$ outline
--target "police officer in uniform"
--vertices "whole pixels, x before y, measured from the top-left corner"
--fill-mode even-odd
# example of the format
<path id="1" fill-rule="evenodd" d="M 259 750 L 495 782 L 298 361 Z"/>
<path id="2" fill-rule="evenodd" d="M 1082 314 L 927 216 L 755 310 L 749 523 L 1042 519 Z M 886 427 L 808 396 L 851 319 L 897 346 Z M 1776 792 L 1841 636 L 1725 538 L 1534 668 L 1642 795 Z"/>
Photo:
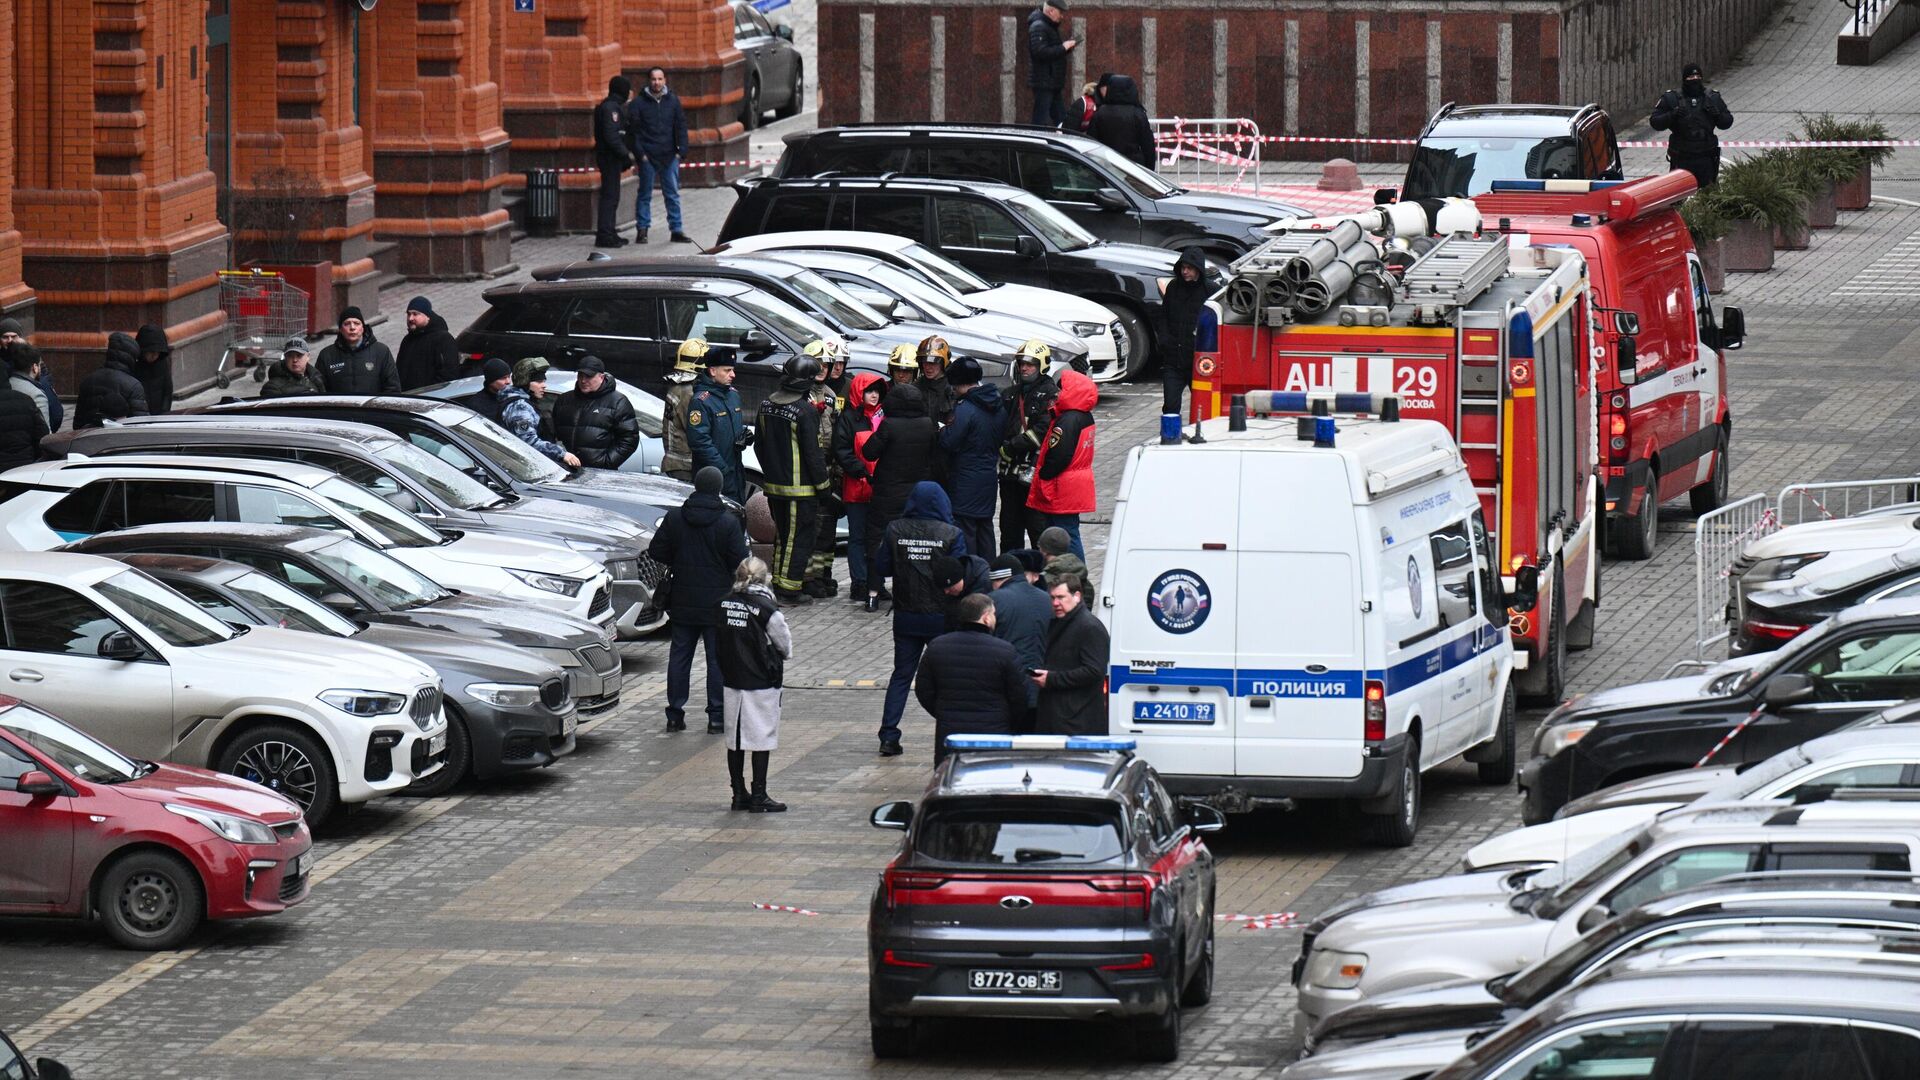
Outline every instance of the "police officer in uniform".
<path id="1" fill-rule="evenodd" d="M 596 105 L 594 118 L 595 156 L 600 178 L 594 247 L 611 248 L 623 246 L 627 241 L 618 235 L 616 225 L 623 174 L 633 163 L 626 130 L 626 109 L 632 94 L 631 81 L 622 75 L 615 75 L 609 81 L 608 96 Z"/>
<path id="2" fill-rule="evenodd" d="M 823 366 L 811 350 L 786 362 L 779 387 L 759 408 L 756 425 L 763 489 L 777 534 L 772 580 L 774 596 L 787 606 L 809 603 L 812 599 L 803 590 L 807 566 L 814 547 L 820 496 L 829 486 L 825 449 L 821 446 L 819 412 L 809 398 Z"/>
<path id="3" fill-rule="evenodd" d="M 694 383 L 699 376 L 704 358 L 709 350 L 708 342 L 700 338 L 689 338 L 679 347 L 674 368 L 665 376 L 668 387 L 664 396 L 666 408 L 663 436 L 663 472 L 676 479 L 692 482 L 694 469 L 688 437 L 691 402 L 694 392 Z"/>
<path id="4" fill-rule="evenodd" d="M 836 553 L 838 524 L 843 512 L 839 491 L 842 472 L 832 448 L 839 413 L 845 404 L 846 347 L 836 338 L 830 337 L 810 343 L 803 351 L 821 362 L 821 370 L 808 395 L 818 414 L 818 435 L 827 468 L 827 485 L 819 496 L 814 541 L 806 570 L 803 592 L 812 598 L 823 599 L 838 596 L 838 584 L 833 575 Z"/>
<path id="5" fill-rule="evenodd" d="M 1718 92 L 1706 88 L 1703 68 L 1697 63 L 1688 63 L 1684 68 L 1680 88 L 1663 93 L 1648 121 L 1652 129 L 1671 131 L 1668 152 L 1670 167 L 1691 172 L 1702 190 L 1716 183 L 1720 162 L 1720 149 L 1716 131 L 1732 127 L 1733 116 Z"/>
<path id="6" fill-rule="evenodd" d="M 954 395 L 945 375 L 951 360 L 951 349 L 945 338 L 932 334 L 920 342 L 917 355 L 919 374 L 914 383 L 920 388 L 928 415 L 941 425 L 950 422 L 954 411 Z"/>
<path id="7" fill-rule="evenodd" d="M 741 451 L 754 441 L 753 433 L 746 428 L 740 396 L 732 386 L 735 374 L 732 351 L 705 350 L 703 341 L 705 369 L 692 385 L 692 394 L 687 417 L 687 440 L 694 470 L 709 466 L 720 469 L 724 480 L 721 493 L 739 503 L 746 500 L 745 478 L 741 463 Z"/>
<path id="8" fill-rule="evenodd" d="M 1051 407 L 1058 395 L 1058 386 L 1048 374 L 1050 347 L 1035 338 L 1022 344 L 1015 357 L 1012 388 L 1003 414 L 1006 423 L 999 463 L 1001 506 L 999 527 L 1001 551 L 1008 551 L 1030 546 L 1029 537 L 1036 544 L 1040 529 L 1026 504 L 1039 447 L 1050 420 Z"/>

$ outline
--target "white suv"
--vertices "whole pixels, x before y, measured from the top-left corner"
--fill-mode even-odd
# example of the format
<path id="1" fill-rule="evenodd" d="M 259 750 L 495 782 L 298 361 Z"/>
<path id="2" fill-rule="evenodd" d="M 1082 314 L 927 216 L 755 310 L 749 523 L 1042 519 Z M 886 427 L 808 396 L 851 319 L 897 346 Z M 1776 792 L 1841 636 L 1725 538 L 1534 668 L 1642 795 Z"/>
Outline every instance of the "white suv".
<path id="1" fill-rule="evenodd" d="M 612 621 L 611 580 L 603 565 L 557 541 L 435 530 L 363 487 L 320 467 L 298 463 L 229 458 L 130 454 L 101 459 L 77 459 L 28 465 L 0 474 L 0 550 L 44 551 L 101 532 L 152 524 L 223 521 L 316 527 L 350 535 L 390 554 L 442 587 L 550 608 L 607 627 Z"/>
<path id="2" fill-rule="evenodd" d="M 0 670 L 5 690 L 136 756 L 216 769 L 262 784 L 298 802 L 312 822 L 324 819 L 343 803 L 358 803 L 397 791 L 445 766 L 446 730 L 439 680 L 427 665 L 386 648 L 274 628 L 235 628 L 218 621 L 166 586 L 117 560 L 74 553 L 27 553 L 0 559 Z"/>

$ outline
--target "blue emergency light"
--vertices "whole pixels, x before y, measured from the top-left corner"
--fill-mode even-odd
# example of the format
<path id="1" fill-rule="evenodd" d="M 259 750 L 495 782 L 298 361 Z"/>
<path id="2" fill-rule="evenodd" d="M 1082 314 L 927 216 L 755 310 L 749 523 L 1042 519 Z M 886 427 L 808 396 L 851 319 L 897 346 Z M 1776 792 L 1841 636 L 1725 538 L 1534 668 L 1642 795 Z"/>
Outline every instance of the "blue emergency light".
<path id="1" fill-rule="evenodd" d="M 1137 747 L 1134 739 L 1092 736 L 1002 735 L 952 734 L 947 737 L 946 746 L 953 751 L 1013 750 L 1028 751 L 1132 751 Z"/>
<path id="2" fill-rule="evenodd" d="M 1578 193 L 1603 190 L 1625 184 L 1626 180 L 1518 179 L 1491 180 L 1491 192 L 1535 192 Z"/>

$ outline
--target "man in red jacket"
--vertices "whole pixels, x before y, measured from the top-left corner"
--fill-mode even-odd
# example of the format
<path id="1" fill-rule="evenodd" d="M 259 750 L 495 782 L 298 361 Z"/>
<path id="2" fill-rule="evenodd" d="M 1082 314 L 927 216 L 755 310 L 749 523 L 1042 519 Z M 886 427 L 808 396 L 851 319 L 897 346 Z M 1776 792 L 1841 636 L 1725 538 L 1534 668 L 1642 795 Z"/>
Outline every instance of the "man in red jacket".
<path id="1" fill-rule="evenodd" d="M 1043 517 L 1042 527 L 1057 526 L 1068 532 L 1073 553 L 1084 560 L 1084 549 L 1080 533 L 1080 515 L 1095 509 L 1095 485 L 1093 473 L 1095 423 L 1091 410 L 1099 399 L 1096 385 L 1087 375 L 1068 369 L 1061 374 L 1059 394 L 1052 407 L 1050 420 L 1026 505 Z"/>

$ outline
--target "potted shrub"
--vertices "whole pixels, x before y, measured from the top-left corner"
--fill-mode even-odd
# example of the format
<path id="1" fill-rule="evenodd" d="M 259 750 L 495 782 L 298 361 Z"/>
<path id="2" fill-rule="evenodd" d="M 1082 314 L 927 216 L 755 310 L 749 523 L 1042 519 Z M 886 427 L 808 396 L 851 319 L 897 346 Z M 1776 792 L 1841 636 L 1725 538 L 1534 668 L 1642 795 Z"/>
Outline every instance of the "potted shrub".
<path id="1" fill-rule="evenodd" d="M 1729 222 L 1713 200 L 1710 191 L 1687 198 L 1680 208 L 1680 214 L 1688 229 L 1700 258 L 1703 274 L 1710 291 L 1717 294 L 1725 290 L 1725 265 L 1724 248 Z"/>
<path id="2" fill-rule="evenodd" d="M 1773 268 L 1773 232 L 1776 227 L 1791 230 L 1806 227 L 1801 192 L 1784 178 L 1778 165 L 1762 155 L 1738 160 L 1722 169 L 1718 183 L 1707 192 L 1709 202 L 1727 222 L 1723 249 L 1724 267 L 1727 272 L 1761 272 Z"/>
<path id="3" fill-rule="evenodd" d="M 1806 250 L 1810 244 L 1810 228 L 1811 206 L 1817 183 L 1796 153 L 1777 149 L 1768 151 L 1759 156 L 1765 173 L 1779 190 L 1790 195 L 1797 209 L 1797 215 L 1784 215 L 1773 221 L 1772 239 L 1776 250 Z"/>
<path id="4" fill-rule="evenodd" d="M 1852 181 L 1859 171 L 1858 164 L 1849 150 L 1835 148 L 1818 148 L 1790 152 L 1809 181 L 1810 193 L 1807 224 L 1814 229 L 1834 228 L 1837 222 L 1838 188 L 1842 183 Z"/>
<path id="5" fill-rule="evenodd" d="M 1873 166 L 1883 163 L 1892 155 L 1891 147 L 1869 148 L 1835 148 L 1852 166 L 1848 174 L 1837 178 L 1836 205 L 1839 210 L 1864 210 L 1871 202 L 1871 175 Z M 1828 113 L 1815 116 L 1801 116 L 1802 134 L 1807 141 L 1884 141 L 1891 137 L 1886 125 L 1870 116 L 1863 119 L 1847 120 L 1837 119 Z"/>

